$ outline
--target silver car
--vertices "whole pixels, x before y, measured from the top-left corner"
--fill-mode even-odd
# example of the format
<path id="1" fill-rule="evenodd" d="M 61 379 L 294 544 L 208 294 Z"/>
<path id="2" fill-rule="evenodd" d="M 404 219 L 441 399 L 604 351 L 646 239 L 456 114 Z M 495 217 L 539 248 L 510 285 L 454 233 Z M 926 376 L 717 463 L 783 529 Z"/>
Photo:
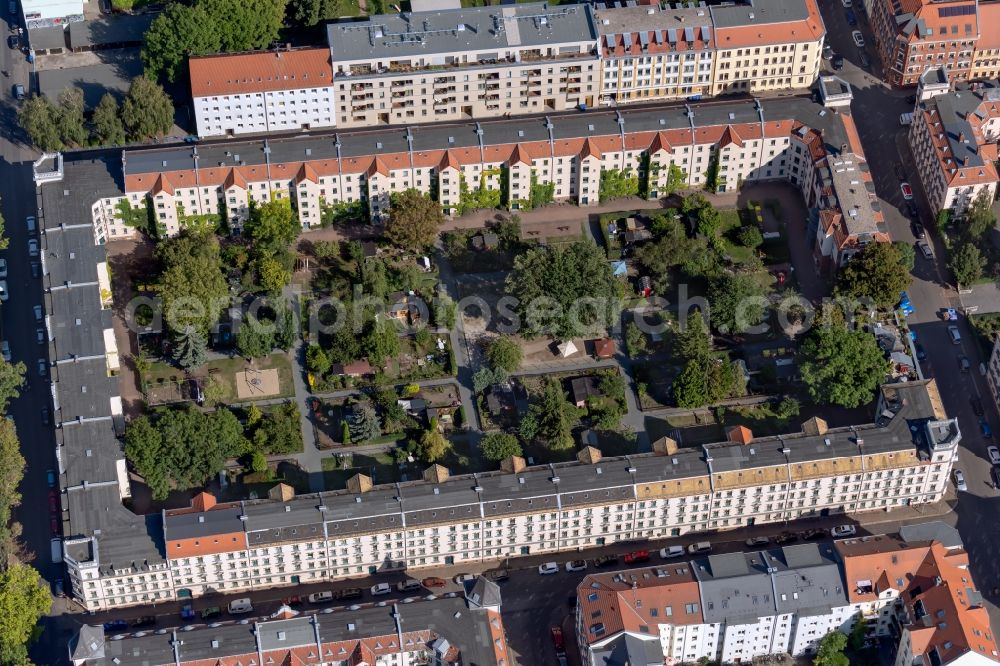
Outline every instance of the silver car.
<path id="1" fill-rule="evenodd" d="M 964 492 L 968 490 L 964 475 L 961 470 L 955 469 L 953 472 L 954 479 L 956 486 L 957 490 Z"/>

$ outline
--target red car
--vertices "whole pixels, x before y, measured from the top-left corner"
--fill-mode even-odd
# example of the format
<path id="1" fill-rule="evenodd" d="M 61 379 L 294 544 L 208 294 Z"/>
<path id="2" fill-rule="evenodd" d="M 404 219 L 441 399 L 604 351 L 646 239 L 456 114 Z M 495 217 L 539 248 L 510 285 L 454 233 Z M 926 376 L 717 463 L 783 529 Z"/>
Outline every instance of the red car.
<path id="1" fill-rule="evenodd" d="M 56 516 L 50 516 L 50 526 L 51 532 L 55 535 L 60 534 L 60 530 L 61 528 L 59 520 Z"/>
<path id="2" fill-rule="evenodd" d="M 61 511 L 61 506 L 60 508 L 58 496 L 53 493 L 50 493 L 48 498 L 50 511 L 54 513 L 57 513 Z"/>
<path id="3" fill-rule="evenodd" d="M 629 552 L 624 557 L 624 562 L 627 564 L 634 564 L 650 561 L 650 555 L 648 551 L 644 550 Z"/>
<path id="4" fill-rule="evenodd" d="M 904 200 L 908 201 L 913 199 L 913 192 L 912 188 L 909 183 L 903 182 L 900 187 Z"/>
<path id="5" fill-rule="evenodd" d="M 554 646 L 558 655 L 565 652 L 565 645 L 562 631 L 560 627 L 555 626 L 551 628 L 551 634 Z"/>

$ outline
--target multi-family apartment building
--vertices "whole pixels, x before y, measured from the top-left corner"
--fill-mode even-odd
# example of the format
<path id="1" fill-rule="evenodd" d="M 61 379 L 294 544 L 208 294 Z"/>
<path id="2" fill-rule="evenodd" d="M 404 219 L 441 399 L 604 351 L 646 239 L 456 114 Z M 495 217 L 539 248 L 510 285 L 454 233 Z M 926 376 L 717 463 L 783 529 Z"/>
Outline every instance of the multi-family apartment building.
<path id="1" fill-rule="evenodd" d="M 682 3 L 659 5 L 654 3 L 628 7 L 610 5 L 595 12 L 601 39 L 602 79 L 600 95 L 602 103 L 620 104 L 658 99 L 681 99 L 692 96 L 758 92 L 809 87 L 820 73 L 825 29 L 815 1 L 764 0 L 751 3 L 738 3 L 706 6 L 704 2 L 688 5 Z"/>
<path id="2" fill-rule="evenodd" d="M 997 142 L 1000 137 L 1000 86 L 995 81 L 956 86 L 950 93 L 935 89 L 933 94 L 921 95 L 917 105 L 908 138 L 926 196 L 933 211 L 949 210 L 953 218 L 961 218 L 975 199 L 983 192 L 992 203 L 996 193 L 998 176 L 995 164 L 998 156 Z M 939 70 L 929 70 L 926 75 L 937 80 L 942 76 Z"/>
<path id="3" fill-rule="evenodd" d="M 83 625 L 69 645 L 69 657 L 74 666 L 115 666 L 122 664 L 197 666 L 212 664 L 331 666 L 346 664 L 393 666 L 416 666 L 422 664 L 496 666 L 512 665 L 501 613 L 501 594 L 495 583 L 479 578 L 467 584 L 465 595 L 381 606 L 371 603 L 349 611 L 338 609 L 333 613 L 301 614 L 285 606 L 266 620 L 247 626 L 237 623 L 209 627 L 203 625 L 185 632 L 175 629 L 162 633 L 125 637 L 106 635 L 102 626 Z"/>
<path id="4" fill-rule="evenodd" d="M 335 100 L 329 50 L 324 48 L 291 49 L 280 48 L 273 51 L 205 56 L 190 59 L 189 72 L 194 110 L 199 135 L 204 137 L 231 134 L 262 133 L 302 130 L 336 125 Z"/>
<path id="5" fill-rule="evenodd" d="M 759 657 L 778 654 L 807 655 L 815 651 L 821 639 L 831 631 L 850 632 L 858 620 L 867 619 L 866 636 L 896 640 L 896 665 L 968 663 L 996 664 L 1000 659 L 985 607 L 968 570 L 968 559 L 956 529 L 937 522 L 902 527 L 898 535 L 853 538 L 832 543 L 808 544 L 666 562 L 651 567 L 587 576 L 578 588 L 576 634 L 584 665 L 599 666 L 616 657 L 615 664 L 694 663 L 703 658 L 721 663 L 747 663 Z"/>
<path id="6" fill-rule="evenodd" d="M 979 2 L 978 7 L 980 25 L 984 27 L 977 41 L 970 73 L 970 80 L 993 79 L 1000 77 L 1000 33 L 993 28 L 1000 24 L 1000 3 L 992 0 L 988 2 Z"/>
<path id="7" fill-rule="evenodd" d="M 124 192 L 94 202 L 95 233 L 101 242 L 139 233 L 128 221 L 146 215 L 123 215 L 123 208 L 151 211 L 163 235 L 177 235 L 189 216 L 217 215 L 223 210 L 229 227 L 238 229 L 248 216 L 250 201 L 288 200 L 304 229 L 320 226 L 325 211 L 336 204 L 363 202 L 375 219 L 387 212 L 391 192 L 414 188 L 436 199 L 449 214 L 462 206 L 464 193 L 485 189 L 499 192 L 501 203 L 514 210 L 530 205 L 532 184 L 553 185 L 553 199 L 588 206 L 600 202 L 602 175 L 611 170 L 637 176 L 647 197 L 654 199 L 666 192 L 671 163 L 684 171 L 687 188 L 703 186 L 712 163 L 718 163 L 718 191 L 732 190 L 744 182 L 772 180 L 793 182 L 815 210 L 816 262 L 830 270 L 867 242 L 889 240 L 883 216 L 874 206 L 875 194 L 852 117 L 800 97 L 787 97 L 778 102 L 748 101 L 556 114 L 528 120 L 504 119 L 449 126 L 422 125 L 395 129 L 345 131 L 329 137 L 305 137 L 124 152 Z"/>
<path id="8" fill-rule="evenodd" d="M 988 361 L 986 365 L 986 376 L 990 391 L 990 397 L 1000 409 L 1000 338 L 995 338 L 993 347 Z"/>
<path id="9" fill-rule="evenodd" d="M 344 128 L 470 120 L 588 108 L 600 104 L 622 104 L 737 92 L 748 93 L 809 87 L 819 74 L 825 29 L 815 0 L 758 0 L 754 2 L 717 5 L 650 4 L 593 9 L 591 4 L 552 6 L 543 3 L 462 9 L 442 9 L 374 16 L 359 22 L 328 24 L 328 58 L 315 49 L 269 51 L 191 58 L 189 63 L 197 128 L 200 136 L 232 135 L 338 127 Z"/>
<path id="10" fill-rule="evenodd" d="M 885 80 L 892 85 L 903 86 L 915 85 L 921 73 L 928 67 L 946 65 L 955 81 L 964 81 L 970 78 L 976 45 L 984 25 L 978 11 L 979 0 L 872 0 L 869 17 L 875 40 L 874 47 L 883 64 Z"/>

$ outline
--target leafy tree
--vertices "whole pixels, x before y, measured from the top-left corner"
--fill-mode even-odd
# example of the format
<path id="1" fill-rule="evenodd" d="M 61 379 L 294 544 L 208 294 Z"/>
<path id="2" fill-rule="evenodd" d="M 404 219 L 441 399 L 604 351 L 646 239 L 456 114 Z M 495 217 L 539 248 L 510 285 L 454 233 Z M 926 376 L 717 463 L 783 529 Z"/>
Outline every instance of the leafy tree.
<path id="1" fill-rule="evenodd" d="M 161 76 L 172 82 L 177 80 L 185 75 L 188 56 L 216 53 L 221 50 L 221 36 L 212 19 L 200 5 L 188 6 L 178 2 L 168 4 L 164 12 L 154 20 L 144 37 L 141 55 L 147 76 L 154 80 Z"/>
<path id="2" fill-rule="evenodd" d="M 5 234 L 5 221 L 1 213 L 0 215 L 0 250 L 6 250 L 9 246 L 9 238 Z"/>
<path id="3" fill-rule="evenodd" d="M 690 313 L 687 319 L 687 324 L 675 339 L 675 353 L 681 358 L 688 361 L 709 356 L 712 350 L 712 344 L 711 337 L 705 325 L 704 319 L 700 313 Z"/>
<path id="4" fill-rule="evenodd" d="M 681 267 L 684 273 L 690 276 L 710 279 L 721 274 L 722 270 L 720 254 L 711 247 L 708 240 L 704 238 L 695 238 L 688 250 L 686 257 Z"/>
<path id="5" fill-rule="evenodd" d="M 873 336 L 862 331 L 850 330 L 843 326 L 830 325 L 815 328 L 805 340 L 800 351 L 800 371 L 811 398 L 818 404 L 831 404 L 852 408 L 869 403 L 888 369 L 888 363 Z"/>
<path id="6" fill-rule="evenodd" d="M 766 291 L 753 274 L 732 274 L 726 273 L 710 283 L 709 294 L 711 306 L 711 320 L 718 331 L 725 333 L 741 333 L 761 323 L 765 316 L 765 297 Z"/>
<path id="7" fill-rule="evenodd" d="M 125 454 L 135 470 L 147 483 L 155 499 L 165 499 L 172 487 L 181 488 L 199 487 L 223 468 L 227 458 L 243 455 L 249 450 L 239 421 L 231 411 L 223 409 L 207 414 L 189 405 L 179 409 L 162 409 L 149 416 L 142 416 L 131 421 L 126 431 Z"/>
<path id="8" fill-rule="evenodd" d="M 649 347 L 647 335 L 639 328 L 635 321 L 630 321 L 626 324 L 625 331 L 625 336 L 626 344 L 629 354 L 634 357 L 645 355 L 648 351 Z"/>
<path id="9" fill-rule="evenodd" d="M 821 639 L 817 650 L 817 654 L 813 661 L 814 666 L 850 666 L 850 659 L 843 653 L 847 643 L 847 635 L 839 631 L 835 630 L 829 633 Z"/>
<path id="10" fill-rule="evenodd" d="M 18 123 L 27 134 L 33 144 L 43 151 L 54 151 L 62 148 L 62 142 L 60 137 L 59 118 L 58 110 L 43 96 L 35 95 L 23 102 L 18 112 Z"/>
<path id="11" fill-rule="evenodd" d="M 422 460 L 433 463 L 443 458 L 450 448 L 450 443 L 438 429 L 438 419 L 431 419 L 430 428 L 422 434 L 419 443 L 419 455 Z"/>
<path id="12" fill-rule="evenodd" d="M 563 390 L 558 380 L 547 376 L 543 386 L 543 390 L 537 401 L 532 403 L 529 408 L 529 415 L 532 420 L 532 425 L 527 427 L 528 431 L 532 430 L 530 439 L 537 439 L 543 442 L 550 448 L 557 450 L 563 450 L 573 448 L 572 427 L 574 419 L 571 415 L 573 408 L 567 401 Z M 521 434 L 526 434 L 524 429 Z"/>
<path id="13" fill-rule="evenodd" d="M 33 637 L 36 626 L 40 619 L 50 611 L 52 602 L 47 586 L 33 567 L 18 563 L 5 569 L 0 575 L 0 618 L 4 618 L 0 625 L 0 653 L 4 664 L 31 666 L 27 654 L 26 644 Z"/>
<path id="14" fill-rule="evenodd" d="M 800 412 L 800 402 L 794 398 L 785 396 L 778 404 L 775 410 L 776 415 L 781 419 L 789 419 L 798 416 Z"/>
<path id="15" fill-rule="evenodd" d="M 386 320 L 374 322 L 361 342 L 361 346 L 373 366 L 382 366 L 387 358 L 392 358 L 399 354 L 399 336 L 395 324 L 391 321 Z"/>
<path id="16" fill-rule="evenodd" d="M 351 432 L 350 425 L 346 420 L 341 422 L 341 442 L 346 445 L 351 443 Z"/>
<path id="17" fill-rule="evenodd" d="M 109 93 L 105 93 L 94 110 L 92 116 L 93 133 L 97 143 L 104 146 L 123 145 L 126 141 L 124 126 L 121 119 L 119 106 L 114 96 Z"/>
<path id="18" fill-rule="evenodd" d="M 482 440 L 480 444 L 480 451 L 487 460 L 498 461 L 514 456 L 522 456 L 523 452 L 522 448 L 516 436 L 502 432 L 494 432 L 486 435 Z"/>
<path id="19" fill-rule="evenodd" d="M 935 220 L 935 225 L 939 232 L 943 232 L 948 226 L 951 220 L 951 211 L 947 209 L 941 209 L 937 214 Z"/>
<path id="20" fill-rule="evenodd" d="M 748 225 L 740 228 L 737 234 L 737 239 L 742 246 L 755 249 L 761 246 L 764 240 L 761 232 L 759 228 L 753 225 Z"/>
<path id="21" fill-rule="evenodd" d="M 738 379 L 732 363 L 726 354 L 713 354 L 707 357 L 697 358 L 688 361 L 683 370 L 674 383 L 674 399 L 679 407 L 694 408 L 716 403 L 731 396 L 736 391 Z"/>
<path id="22" fill-rule="evenodd" d="M 319 345 L 311 344 L 306 351 L 306 360 L 307 368 L 313 373 L 320 376 L 325 375 L 330 369 L 332 364 L 323 349 Z"/>
<path id="23" fill-rule="evenodd" d="M 861 299 L 869 298 L 879 307 L 884 308 L 892 307 L 898 300 L 901 292 L 908 288 L 912 279 L 904 264 L 898 249 L 889 243 L 874 242 L 865 245 L 861 251 L 854 255 L 840 271 L 838 285 L 838 291 Z"/>
<path id="24" fill-rule="evenodd" d="M 253 450 L 251 454 L 249 465 L 250 470 L 255 473 L 264 473 L 268 468 L 267 457 L 260 450 Z"/>
<path id="25" fill-rule="evenodd" d="M 498 337 L 489 346 L 487 350 L 487 358 L 490 365 L 495 369 L 501 369 L 511 373 L 516 371 L 520 366 L 522 359 L 522 350 L 518 344 L 508 337 Z"/>
<path id="26" fill-rule="evenodd" d="M 260 450 L 270 454 L 286 454 L 303 450 L 303 444 L 302 435 L 299 420 L 300 415 L 297 405 L 292 402 L 285 402 L 271 410 L 259 423 L 253 434 L 254 445 Z"/>
<path id="27" fill-rule="evenodd" d="M 686 172 L 678 165 L 671 163 L 668 168 L 668 174 L 665 186 L 660 193 L 660 197 L 668 197 L 685 185 L 687 178 Z"/>
<path id="28" fill-rule="evenodd" d="M 18 398 L 20 394 L 20 390 L 24 383 L 25 367 L 23 362 L 10 363 L 0 357 L 0 413 L 6 414 L 8 404 L 10 400 Z"/>
<path id="29" fill-rule="evenodd" d="M 25 465 L 13 420 L 3 416 L 0 420 L 0 571 L 15 560 L 20 547 L 16 540 L 20 533 L 20 523 L 11 522 L 13 509 L 20 505 L 21 499 L 18 487 L 22 479 Z"/>
<path id="30" fill-rule="evenodd" d="M 369 294 L 378 299 L 385 299 L 389 291 L 388 277 L 385 262 L 380 259 L 374 258 L 358 263 L 358 271 L 362 287 L 365 293 Z"/>
<path id="31" fill-rule="evenodd" d="M 253 427 L 261 421 L 263 417 L 263 413 L 256 404 L 251 404 L 245 409 L 247 427 Z"/>
<path id="32" fill-rule="evenodd" d="M 413 251 L 418 251 L 433 244 L 444 221 L 444 216 L 439 204 L 417 190 L 412 188 L 393 195 L 389 219 L 385 229 L 386 238 L 397 247 Z"/>
<path id="33" fill-rule="evenodd" d="M 966 214 L 966 228 L 971 237 L 976 239 L 983 238 L 991 230 L 995 228 L 997 219 L 992 207 L 993 200 L 988 189 L 982 189 L 973 201 Z"/>
<path id="34" fill-rule="evenodd" d="M 372 440 L 380 436 L 382 432 L 379 418 L 373 406 L 369 403 L 362 403 L 354 407 L 350 423 L 350 430 L 351 440 L 356 443 L 361 443 Z"/>
<path id="35" fill-rule="evenodd" d="M 159 280 L 159 291 L 167 326 L 174 331 L 181 331 L 189 324 L 193 325 L 205 336 L 218 317 L 219 310 L 228 303 L 229 290 L 223 275 L 218 241 L 213 233 L 183 229 L 180 235 L 162 241 L 157 247 L 156 253 L 162 268 Z"/>
<path id="36" fill-rule="evenodd" d="M 972 284 L 983 276 L 986 260 L 977 246 L 971 242 L 963 241 L 951 255 L 949 259 L 949 267 L 954 274 L 958 284 L 967 286 Z"/>
<path id="37" fill-rule="evenodd" d="M 236 347 L 241 356 L 248 359 L 261 358 L 268 356 L 273 351 L 274 341 L 273 334 L 267 330 L 264 325 L 249 316 L 240 326 L 235 339 Z"/>
<path id="38" fill-rule="evenodd" d="M 605 330 L 611 321 L 617 319 L 620 308 L 621 286 L 614 278 L 604 253 L 592 242 L 578 241 L 565 246 L 537 246 L 516 257 L 513 271 L 506 278 L 506 291 L 519 300 L 515 308 L 523 323 L 523 334 L 529 338 L 551 333 L 562 338 L 577 337 L 596 325 Z"/>
<path id="39" fill-rule="evenodd" d="M 304 27 L 312 27 L 326 20 L 337 18 L 340 14 L 337 0 L 291 0 L 289 4 L 289 14 L 295 24 Z"/>
<path id="40" fill-rule="evenodd" d="M 286 251 L 291 243 L 298 237 L 301 227 L 296 218 L 289 201 L 284 199 L 253 205 L 248 219 L 244 226 L 244 233 L 251 242 L 255 254 L 264 257 L 273 257 Z"/>
<path id="41" fill-rule="evenodd" d="M 294 314 L 289 306 L 283 304 L 275 307 L 275 323 L 274 346 L 283 350 L 289 350 L 295 342 L 297 333 Z"/>
<path id="42" fill-rule="evenodd" d="M 207 360 L 207 343 L 204 337 L 197 328 L 189 324 L 180 332 L 176 335 L 174 343 L 173 358 L 181 368 L 190 369 L 203 365 Z"/>
<path id="43" fill-rule="evenodd" d="M 291 279 L 291 274 L 282 263 L 271 257 L 261 257 L 255 262 L 258 280 L 261 289 L 268 294 L 279 294 L 286 285 L 290 283 Z"/>
<path id="44" fill-rule="evenodd" d="M 84 98 L 83 91 L 78 87 L 72 86 L 61 91 L 58 97 L 58 111 L 57 120 L 61 139 L 64 144 L 80 146 L 87 143 L 87 131 L 85 127 L 84 106 Z"/>
<path id="45" fill-rule="evenodd" d="M 167 133 L 173 125 L 174 110 L 171 100 L 159 84 L 143 75 L 133 79 L 122 107 L 122 120 L 128 135 L 133 140 L 141 140 L 152 137 L 157 137 Z"/>
<path id="46" fill-rule="evenodd" d="M 916 256 L 914 246 L 908 242 L 900 241 L 894 241 L 893 244 L 899 254 L 901 262 L 908 272 L 912 272 L 915 266 L 915 260 Z"/>
<path id="47" fill-rule="evenodd" d="M 506 382 L 509 378 L 507 371 L 501 368 L 495 368 L 481 367 L 473 376 L 473 382 L 474 392 L 477 394 L 481 393 L 494 384 L 501 384 Z"/>
<path id="48" fill-rule="evenodd" d="M 221 51 L 245 51 L 265 48 L 278 40 L 284 19 L 287 0 L 199 0 L 197 6 L 204 8 L 209 17 L 214 29 L 219 33 Z"/>

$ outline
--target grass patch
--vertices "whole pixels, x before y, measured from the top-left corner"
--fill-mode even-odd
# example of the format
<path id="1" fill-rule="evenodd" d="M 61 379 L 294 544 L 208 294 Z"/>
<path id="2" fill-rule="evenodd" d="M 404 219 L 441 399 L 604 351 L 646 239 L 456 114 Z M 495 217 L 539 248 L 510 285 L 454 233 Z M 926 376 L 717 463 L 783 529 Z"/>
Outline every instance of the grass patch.
<path id="1" fill-rule="evenodd" d="M 191 374 L 200 379 L 214 376 L 221 384 L 223 389 L 219 397 L 219 402 L 230 403 L 238 401 L 236 386 L 236 373 L 246 367 L 247 363 L 242 357 L 211 360 Z M 272 399 L 293 397 L 294 393 L 292 378 L 292 366 L 287 354 L 283 352 L 276 352 L 267 357 L 255 360 L 254 365 L 259 370 L 277 369 L 279 380 L 279 394 L 261 397 L 260 399 Z M 143 385 L 153 388 L 165 384 L 185 381 L 185 371 L 165 363 L 157 362 L 151 364 L 149 370 L 142 374 Z"/>

